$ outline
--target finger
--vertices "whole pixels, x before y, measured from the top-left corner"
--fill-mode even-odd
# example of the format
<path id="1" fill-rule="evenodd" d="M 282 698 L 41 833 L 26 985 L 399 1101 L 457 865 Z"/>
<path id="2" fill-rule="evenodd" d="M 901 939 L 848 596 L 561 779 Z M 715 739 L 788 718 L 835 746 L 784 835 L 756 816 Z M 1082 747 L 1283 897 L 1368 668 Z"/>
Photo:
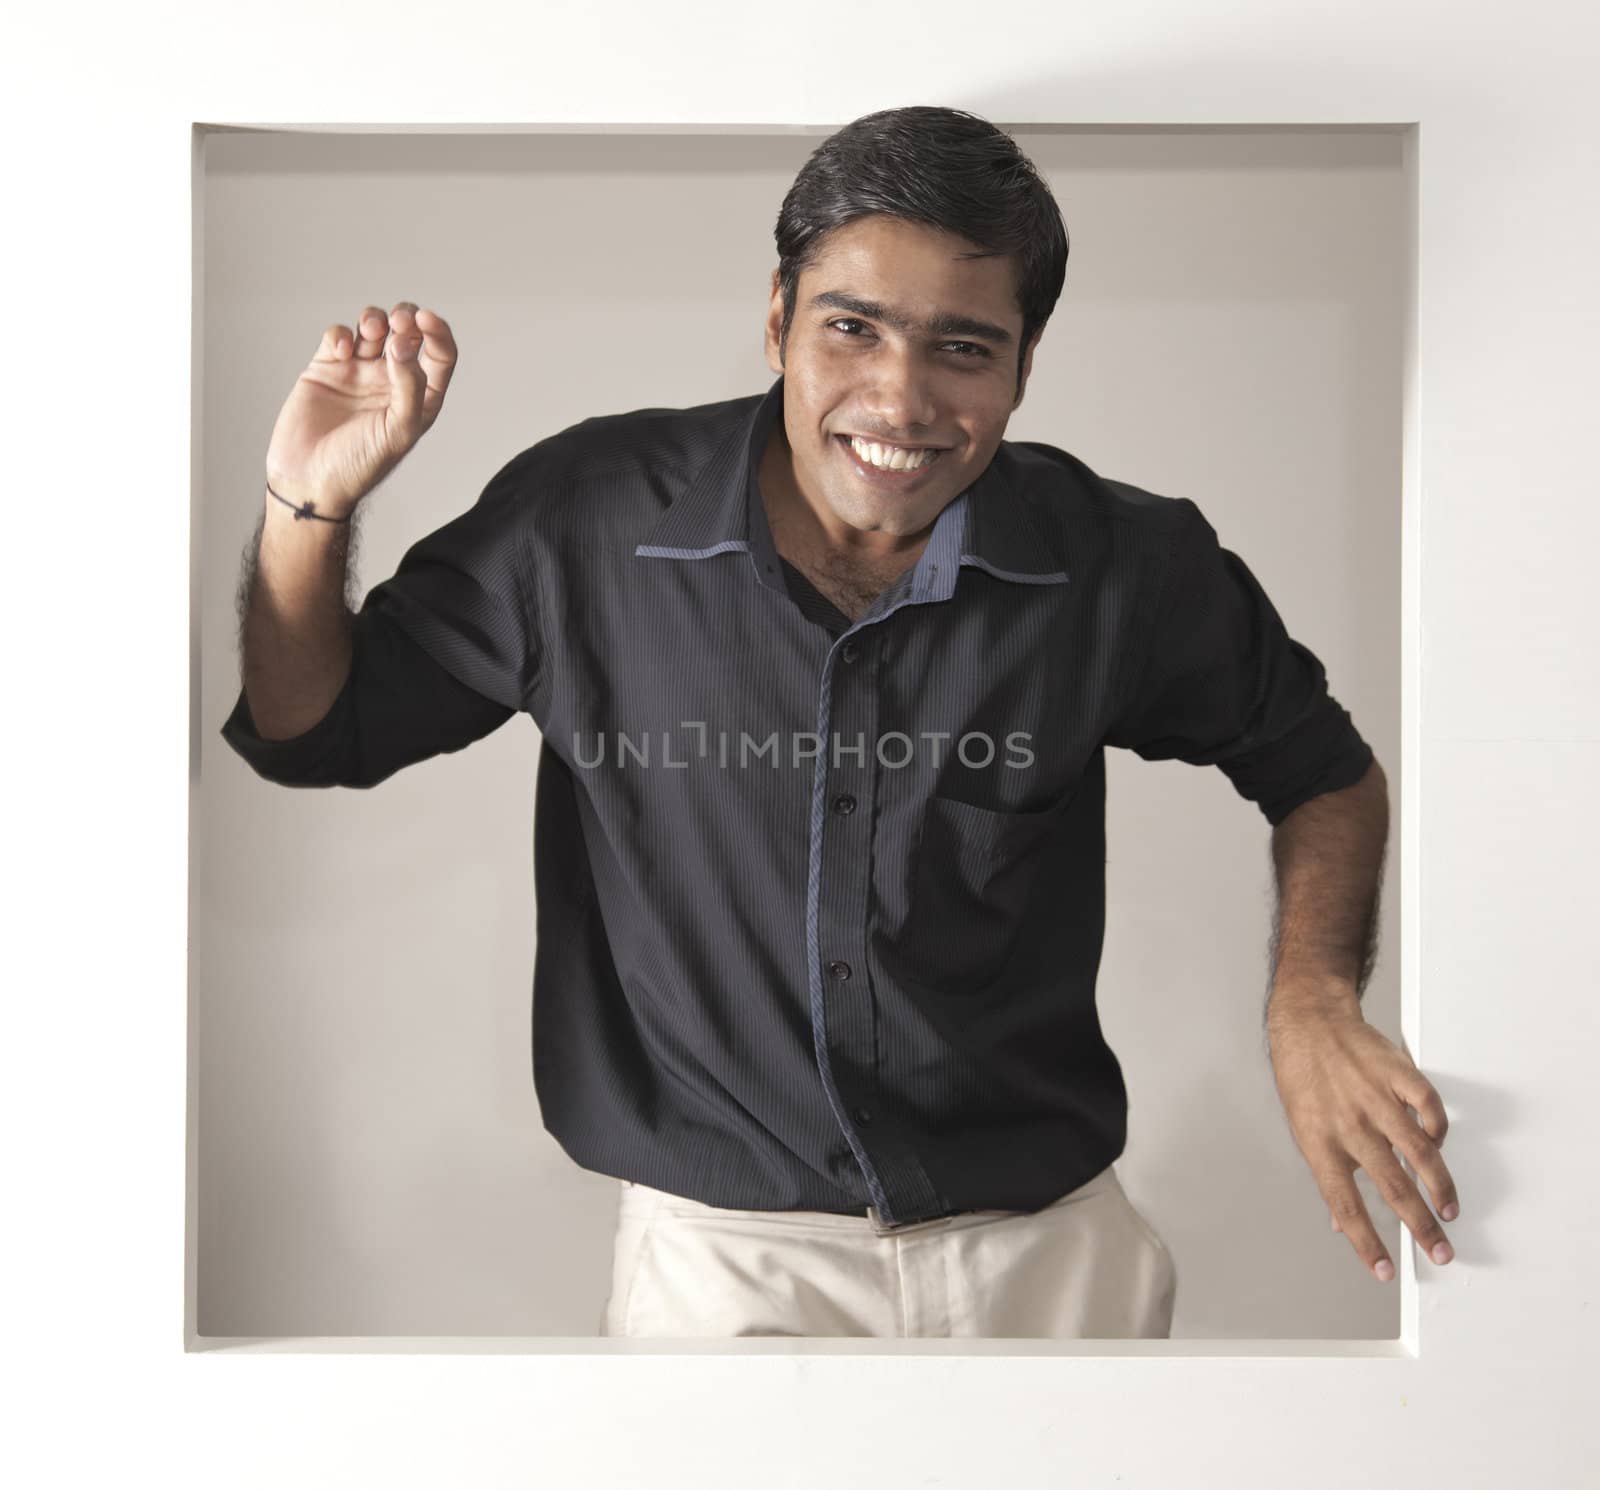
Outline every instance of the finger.
<path id="1" fill-rule="evenodd" d="M 415 312 L 414 321 L 422 334 L 423 342 L 419 358 L 427 374 L 427 400 L 430 406 L 436 406 L 447 388 L 458 359 L 458 349 L 450 327 L 446 321 L 431 311 L 426 309 Z"/>
<path id="2" fill-rule="evenodd" d="M 1370 1152 L 1360 1156 L 1362 1165 L 1386 1202 L 1410 1231 L 1425 1254 L 1441 1266 L 1453 1257 L 1453 1250 L 1441 1226 L 1428 1207 L 1412 1178 L 1406 1173 L 1387 1144 L 1375 1143 Z"/>
<path id="3" fill-rule="evenodd" d="M 387 318 L 380 308 L 370 304 L 363 309 L 358 320 L 354 355 L 359 358 L 371 360 L 381 356 L 389 327 Z"/>
<path id="4" fill-rule="evenodd" d="M 442 359 L 454 360 L 457 354 L 457 347 L 450 327 L 446 321 L 431 310 L 420 309 L 414 311 L 412 321 L 423 340 L 429 355 Z"/>
<path id="5" fill-rule="evenodd" d="M 390 334 L 387 350 L 392 363 L 415 364 L 419 359 L 425 337 L 416 324 L 417 307 L 413 302 L 397 302 L 388 315 Z M 408 386 L 414 385 L 420 399 L 424 376 L 408 375 Z"/>
<path id="6" fill-rule="evenodd" d="M 1358 1255 L 1380 1281 L 1388 1281 L 1394 1277 L 1394 1266 L 1371 1222 L 1360 1194 L 1350 1173 L 1341 1169 L 1328 1171 L 1318 1176 L 1318 1182 L 1334 1221 L 1334 1228 L 1345 1235 Z"/>
<path id="7" fill-rule="evenodd" d="M 1443 1220 L 1454 1220 L 1459 1213 L 1455 1184 L 1434 1140 L 1405 1112 L 1397 1117 L 1392 1130 L 1385 1134 L 1427 1186 L 1435 1209 Z"/>
<path id="8" fill-rule="evenodd" d="M 405 327 L 412 309 L 404 302 L 390 314 L 391 334 L 388 341 L 385 360 L 391 394 L 391 410 L 397 436 L 409 442 L 417 438 L 426 424 L 423 407 L 426 379 L 424 371 L 417 363 L 416 353 L 420 335 Z"/>
<path id="9" fill-rule="evenodd" d="M 1398 1098 L 1416 1111 L 1421 1126 L 1435 1144 L 1442 1145 L 1448 1129 L 1448 1120 L 1443 1101 L 1436 1089 L 1420 1071 L 1413 1069 L 1399 1075 L 1391 1084 Z"/>
<path id="10" fill-rule="evenodd" d="M 416 325 L 417 306 L 413 302 L 401 301 L 393 306 L 388 317 L 391 339 L 401 340 L 405 345 L 404 356 L 411 356 L 422 341 L 422 334 Z"/>
<path id="11" fill-rule="evenodd" d="M 335 323 L 326 327 L 313 360 L 337 360 L 348 353 L 353 340 L 350 330 L 341 323 Z"/>

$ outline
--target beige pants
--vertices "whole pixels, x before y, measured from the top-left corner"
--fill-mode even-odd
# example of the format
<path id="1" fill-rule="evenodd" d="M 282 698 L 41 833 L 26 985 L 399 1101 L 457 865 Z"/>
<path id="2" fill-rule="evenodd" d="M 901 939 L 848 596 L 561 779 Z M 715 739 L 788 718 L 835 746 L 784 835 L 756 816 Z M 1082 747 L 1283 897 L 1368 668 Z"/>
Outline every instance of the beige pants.
<path id="1" fill-rule="evenodd" d="M 719 1208 L 624 1180 L 613 1257 L 612 1288 L 599 1327 L 602 1336 L 659 1337 L 805 1336 L 1035 1338 L 1168 1338 L 1177 1284 L 1174 1262 L 1164 1243 L 1128 1199 L 1112 1166 L 1038 1212 L 981 1211 L 954 1217 L 900 1236 L 878 1235 L 866 1217 L 814 1211 L 762 1211 Z"/>

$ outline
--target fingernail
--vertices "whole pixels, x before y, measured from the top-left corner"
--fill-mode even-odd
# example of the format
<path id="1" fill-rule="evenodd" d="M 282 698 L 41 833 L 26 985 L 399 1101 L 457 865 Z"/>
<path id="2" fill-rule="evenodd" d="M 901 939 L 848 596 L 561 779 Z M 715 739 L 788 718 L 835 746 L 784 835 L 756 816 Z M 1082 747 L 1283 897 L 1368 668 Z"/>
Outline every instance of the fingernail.
<path id="1" fill-rule="evenodd" d="M 1382 1281 L 1390 1281 L 1394 1274 L 1393 1263 L 1386 1258 L 1379 1261 L 1375 1266 L 1376 1276 Z"/>
<path id="2" fill-rule="evenodd" d="M 1458 1207 L 1456 1202 L 1453 1201 L 1448 1203 L 1442 1208 L 1440 1213 L 1442 1218 L 1448 1221 L 1452 1221 L 1456 1219 L 1458 1214 Z"/>
<path id="3" fill-rule="evenodd" d="M 1441 1241 L 1434 1246 L 1430 1255 L 1435 1263 L 1444 1264 L 1450 1261 L 1454 1254 L 1448 1242 Z"/>

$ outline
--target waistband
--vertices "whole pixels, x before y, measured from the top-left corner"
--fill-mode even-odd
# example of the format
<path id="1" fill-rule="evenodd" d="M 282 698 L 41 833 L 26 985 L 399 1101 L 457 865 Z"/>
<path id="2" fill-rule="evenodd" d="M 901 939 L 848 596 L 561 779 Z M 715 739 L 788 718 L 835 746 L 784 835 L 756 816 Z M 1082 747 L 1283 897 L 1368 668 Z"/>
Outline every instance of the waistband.
<path id="1" fill-rule="evenodd" d="M 933 1217 L 898 1223 L 885 1222 L 874 1204 L 852 1211 L 793 1209 L 746 1209 L 719 1207 L 627 1179 L 621 1180 L 621 1211 L 626 1214 L 653 1213 L 774 1224 L 884 1236 L 897 1236 L 925 1230 L 972 1224 L 974 1218 L 991 1220 L 1014 1216 L 1034 1214 L 1065 1207 L 1119 1183 L 1112 1165 L 1038 1210 L 972 1209 L 955 1210 Z"/>

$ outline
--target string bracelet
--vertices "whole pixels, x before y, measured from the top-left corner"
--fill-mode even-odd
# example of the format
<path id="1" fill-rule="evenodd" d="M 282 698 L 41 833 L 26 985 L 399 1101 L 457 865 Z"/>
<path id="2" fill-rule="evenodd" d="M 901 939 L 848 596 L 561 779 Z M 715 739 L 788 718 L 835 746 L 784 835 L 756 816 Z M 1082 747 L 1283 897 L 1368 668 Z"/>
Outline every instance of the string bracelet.
<path id="1" fill-rule="evenodd" d="M 350 519 L 348 514 L 344 517 L 330 517 L 313 511 L 313 504 L 309 499 L 301 505 L 295 504 L 274 491 L 268 482 L 266 488 L 268 493 L 293 509 L 296 520 L 310 518 L 337 523 L 347 523 Z"/>

